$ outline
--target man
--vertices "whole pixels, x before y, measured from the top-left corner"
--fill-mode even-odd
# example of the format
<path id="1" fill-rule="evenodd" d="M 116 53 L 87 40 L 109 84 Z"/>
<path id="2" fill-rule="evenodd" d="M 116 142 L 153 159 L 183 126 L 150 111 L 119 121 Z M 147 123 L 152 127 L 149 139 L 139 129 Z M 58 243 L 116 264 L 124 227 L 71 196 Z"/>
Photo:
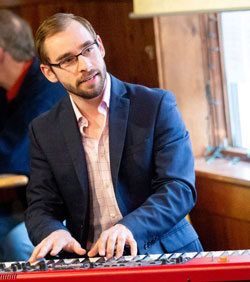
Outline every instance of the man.
<path id="1" fill-rule="evenodd" d="M 77 255 L 120 257 L 126 248 L 134 257 L 136 254 L 193 251 L 202 250 L 197 234 L 185 218 L 195 204 L 196 198 L 193 158 L 189 137 L 176 106 L 175 98 L 170 92 L 122 82 L 108 73 L 104 61 L 105 50 L 102 41 L 88 21 L 83 18 L 69 14 L 59 13 L 45 20 L 36 32 L 36 50 L 41 62 L 41 70 L 51 82 L 60 82 L 69 93 L 53 110 L 33 121 L 30 128 L 31 146 L 31 178 L 27 191 L 28 207 L 26 215 L 26 225 L 32 242 L 37 245 L 30 259 L 31 263 L 49 254 L 54 256 L 63 251 Z M 66 226 L 62 223 L 66 219 Z"/>
<path id="2" fill-rule="evenodd" d="M 30 170 L 29 165 L 30 160 L 29 149 L 28 127 L 33 118 L 48 110 L 65 94 L 65 90 L 59 83 L 55 84 L 49 82 L 41 73 L 39 60 L 35 56 L 34 42 L 31 29 L 27 22 L 10 11 L 6 10 L 0 10 L 0 24 L 1 28 L 0 37 L 0 174 L 10 173 L 29 175 Z M 4 193 L 10 196 L 5 202 L 1 198 L 0 207 L 0 240 L 0 261 L 21 260 L 28 259 L 33 249 L 24 224 L 18 224 L 24 220 L 25 196 L 25 188 L 19 188 L 18 200 L 14 202 L 10 194 L 14 191 L 9 190 Z"/>

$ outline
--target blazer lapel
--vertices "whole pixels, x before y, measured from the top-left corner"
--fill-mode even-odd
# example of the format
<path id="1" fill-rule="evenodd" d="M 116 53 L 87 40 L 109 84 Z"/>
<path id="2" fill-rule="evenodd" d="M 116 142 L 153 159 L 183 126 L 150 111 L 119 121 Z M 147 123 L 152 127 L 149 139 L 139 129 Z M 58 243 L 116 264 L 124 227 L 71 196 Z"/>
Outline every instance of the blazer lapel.
<path id="1" fill-rule="evenodd" d="M 126 92 L 126 88 L 124 86 L 123 82 L 110 75 L 111 77 L 111 95 L 110 100 L 109 123 L 109 137 L 110 157 L 111 171 L 114 188 L 116 191 L 116 187 L 119 169 L 123 150 L 125 141 L 127 125 L 129 110 L 129 106 L 130 102 L 125 96 Z"/>
<path id="2" fill-rule="evenodd" d="M 59 112 L 59 116 L 60 126 L 63 133 L 66 144 L 69 152 L 72 159 L 73 164 L 81 186 L 85 188 L 88 187 L 88 176 L 84 150 L 83 151 L 83 146 L 81 141 L 81 137 L 78 126 L 72 106 L 68 95 L 64 98 L 64 102 L 61 111 Z M 88 189 L 84 189 L 85 194 Z"/>
<path id="3" fill-rule="evenodd" d="M 118 175 L 122 154 L 125 141 L 130 101 L 125 97 L 126 91 L 123 82 L 122 82 L 111 75 L 111 95 L 110 99 L 109 122 L 109 136 L 110 158 L 112 179 L 115 190 L 116 186 Z M 77 123 L 70 100 L 68 96 L 66 96 L 61 110 L 59 113 L 60 126 L 64 136 L 68 149 L 70 153 L 75 170 L 82 187 L 88 187 L 88 176 L 85 156 Z"/>

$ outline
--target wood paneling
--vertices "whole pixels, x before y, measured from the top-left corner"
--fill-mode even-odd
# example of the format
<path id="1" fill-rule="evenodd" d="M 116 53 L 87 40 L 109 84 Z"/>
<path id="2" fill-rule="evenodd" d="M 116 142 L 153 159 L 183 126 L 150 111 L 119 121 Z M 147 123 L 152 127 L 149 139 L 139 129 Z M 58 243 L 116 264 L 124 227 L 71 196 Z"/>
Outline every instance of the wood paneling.
<path id="1" fill-rule="evenodd" d="M 191 219 L 194 226 L 200 237 L 202 243 L 205 250 L 220 250 L 249 249 L 250 247 L 250 183 L 249 174 L 247 177 L 246 172 L 250 173 L 250 166 L 247 162 L 244 169 L 244 162 L 238 167 L 225 160 L 223 164 L 218 160 L 216 160 L 212 163 L 207 165 L 196 167 L 196 185 L 198 197 L 197 203 L 191 214 Z M 235 173 L 230 175 L 230 171 Z"/>
<path id="2" fill-rule="evenodd" d="M 250 249 L 249 235 L 250 233 L 250 226 L 249 222 L 238 220 L 231 218 L 226 217 L 211 213 L 204 212 L 200 210 L 194 209 L 191 214 L 191 219 L 194 226 L 199 236 L 201 242 L 205 251 L 228 250 Z"/>
<path id="3" fill-rule="evenodd" d="M 209 111 L 206 98 L 206 74 L 207 64 L 204 60 L 204 52 L 206 52 L 206 42 L 203 40 L 206 35 L 201 20 L 201 16 L 197 15 L 179 15 L 177 16 L 163 16 L 154 18 L 156 34 L 158 34 L 156 43 L 157 47 L 158 68 L 160 87 L 170 90 L 176 95 L 178 106 L 191 137 L 195 156 L 201 156 L 204 152 L 209 143 L 207 134 L 208 126 L 208 117 Z"/>

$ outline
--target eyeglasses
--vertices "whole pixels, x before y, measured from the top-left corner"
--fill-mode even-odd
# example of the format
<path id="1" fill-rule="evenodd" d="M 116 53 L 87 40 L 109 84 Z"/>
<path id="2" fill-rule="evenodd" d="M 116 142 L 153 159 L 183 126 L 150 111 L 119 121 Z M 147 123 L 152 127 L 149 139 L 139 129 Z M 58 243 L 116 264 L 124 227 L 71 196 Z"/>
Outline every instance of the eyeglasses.
<path id="1" fill-rule="evenodd" d="M 57 67 L 61 69 L 68 70 L 74 70 L 75 67 L 78 62 L 78 57 L 81 55 L 85 57 L 89 57 L 93 54 L 94 50 L 94 47 L 95 43 L 98 47 L 99 45 L 96 39 L 95 41 L 84 48 L 80 53 L 76 55 L 72 55 L 63 59 L 60 63 L 56 64 L 47 64 L 50 66 Z"/>

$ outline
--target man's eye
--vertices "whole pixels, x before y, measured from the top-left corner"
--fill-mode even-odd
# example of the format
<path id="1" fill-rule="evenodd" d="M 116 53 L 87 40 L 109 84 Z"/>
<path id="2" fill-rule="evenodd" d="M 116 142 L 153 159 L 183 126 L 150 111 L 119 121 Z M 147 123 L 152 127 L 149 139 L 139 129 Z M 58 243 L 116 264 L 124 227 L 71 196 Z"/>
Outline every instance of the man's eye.
<path id="1" fill-rule="evenodd" d="M 71 57 L 67 58 L 60 63 L 62 64 L 68 64 L 72 63 L 75 59 L 75 57 Z"/>
<path id="2" fill-rule="evenodd" d="M 92 52 L 93 48 L 93 46 L 91 46 L 89 47 L 83 51 L 83 54 L 86 54 Z"/>

